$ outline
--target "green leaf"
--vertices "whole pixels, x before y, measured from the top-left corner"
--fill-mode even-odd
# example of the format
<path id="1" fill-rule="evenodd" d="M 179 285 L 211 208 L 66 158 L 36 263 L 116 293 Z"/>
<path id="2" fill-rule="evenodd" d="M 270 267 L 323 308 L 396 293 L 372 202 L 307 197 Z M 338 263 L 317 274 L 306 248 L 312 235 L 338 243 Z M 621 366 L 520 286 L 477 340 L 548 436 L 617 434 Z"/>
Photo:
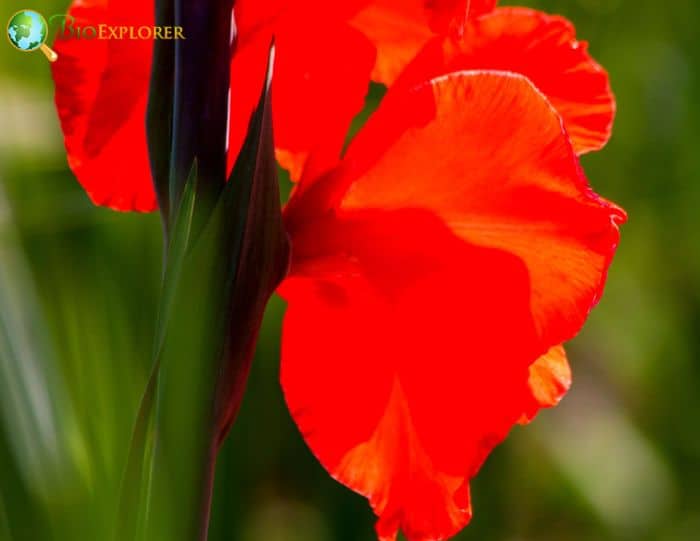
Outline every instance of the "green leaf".
<path id="1" fill-rule="evenodd" d="M 227 339 L 222 368 L 224 374 L 218 396 L 219 442 L 225 437 L 240 405 L 257 334 L 265 308 L 270 296 L 287 273 L 289 260 L 289 242 L 283 226 L 272 128 L 271 87 L 275 50 L 273 45 L 270 50 L 266 80 L 262 95 L 249 124 L 248 134 L 221 199 L 220 205 L 226 221 L 225 230 L 230 235 L 231 255 L 226 292 L 229 301 L 226 318 Z"/>
<path id="2" fill-rule="evenodd" d="M 153 364 L 146 388 L 142 397 L 133 431 L 126 465 L 122 480 L 118 513 L 114 534 L 114 541 L 129 541 L 137 538 L 145 520 L 145 511 L 144 507 L 149 475 L 148 465 L 153 443 L 153 411 L 156 397 L 161 353 L 166 333 L 171 316 L 174 298 L 186 255 L 190 246 L 194 228 L 196 195 L 197 165 L 195 161 L 190 173 L 180 205 L 173 219 L 172 234 L 167 252 L 166 266 L 153 351 Z"/>

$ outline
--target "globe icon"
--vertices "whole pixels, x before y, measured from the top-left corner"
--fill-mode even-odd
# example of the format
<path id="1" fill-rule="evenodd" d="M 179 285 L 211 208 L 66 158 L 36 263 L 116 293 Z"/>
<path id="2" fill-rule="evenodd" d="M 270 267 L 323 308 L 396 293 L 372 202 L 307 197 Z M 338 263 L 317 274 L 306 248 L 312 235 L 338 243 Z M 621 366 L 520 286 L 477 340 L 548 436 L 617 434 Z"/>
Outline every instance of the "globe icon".
<path id="1" fill-rule="evenodd" d="M 49 48 L 45 43 L 48 33 L 48 26 L 43 16 L 38 12 L 31 10 L 21 10 L 13 15 L 10 19 L 7 26 L 7 33 L 10 43 L 17 49 L 24 52 L 30 52 L 39 49 L 45 54 L 50 61 L 55 61 L 57 57 L 56 53 Z"/>

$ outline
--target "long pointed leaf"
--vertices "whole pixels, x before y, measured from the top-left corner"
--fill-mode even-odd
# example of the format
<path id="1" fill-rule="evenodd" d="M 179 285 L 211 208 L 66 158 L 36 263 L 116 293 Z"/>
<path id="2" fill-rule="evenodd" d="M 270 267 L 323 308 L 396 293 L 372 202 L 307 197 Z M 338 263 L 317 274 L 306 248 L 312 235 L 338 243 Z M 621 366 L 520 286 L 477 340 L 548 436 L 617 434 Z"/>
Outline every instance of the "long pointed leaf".
<path id="1" fill-rule="evenodd" d="M 114 541 L 128 541 L 138 538 L 140 525 L 145 518 L 143 506 L 148 478 L 148 452 L 153 443 L 152 424 L 160 365 L 160 358 L 166 333 L 171 316 L 175 293 L 186 255 L 189 249 L 195 227 L 197 165 L 195 161 L 189 175 L 182 200 L 173 220 L 173 229 L 167 256 L 166 270 L 154 341 L 153 364 L 147 385 L 142 398 L 134 427 L 120 493 L 120 500 L 114 536 Z"/>
<path id="2" fill-rule="evenodd" d="M 227 231 L 231 232 L 232 256 L 227 292 L 230 297 L 226 323 L 229 335 L 224 356 L 224 375 L 221 379 L 217 405 L 220 428 L 219 443 L 224 438 L 239 408 L 259 327 L 269 297 L 287 272 L 289 253 L 288 239 L 283 229 L 272 127 L 271 89 L 275 50 L 272 44 L 268 63 L 267 78 L 259 103 L 250 121 L 247 137 L 221 200 L 228 218 Z"/>

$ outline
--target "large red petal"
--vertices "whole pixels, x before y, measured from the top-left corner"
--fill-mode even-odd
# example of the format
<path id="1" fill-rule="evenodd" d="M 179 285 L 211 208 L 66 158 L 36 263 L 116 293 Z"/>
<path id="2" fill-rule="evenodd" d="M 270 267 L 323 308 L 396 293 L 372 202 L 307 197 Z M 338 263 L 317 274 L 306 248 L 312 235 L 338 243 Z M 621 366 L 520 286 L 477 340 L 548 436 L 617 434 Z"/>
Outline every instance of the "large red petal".
<path id="1" fill-rule="evenodd" d="M 384 211 L 346 211 L 340 217 L 308 223 L 302 230 L 292 230 L 297 257 L 292 277 L 280 289 L 289 304 L 283 332 L 282 383 L 290 410 L 311 449 L 335 478 L 369 498 L 380 519 L 376 527 L 381 539 L 393 539 L 400 527 L 411 541 L 448 538 L 466 524 L 471 516 L 467 479 L 474 474 L 492 447 L 500 441 L 519 418 L 527 402 L 528 366 L 541 351 L 529 310 L 528 277 L 522 261 L 504 251 L 470 245 L 457 237 L 435 215 L 422 210 Z"/>
<path id="2" fill-rule="evenodd" d="M 145 113 L 151 58 L 151 42 L 140 40 L 116 40 L 80 39 L 60 34 L 54 45 L 60 59 L 51 65 L 56 89 L 55 98 L 71 169 L 95 203 L 119 210 L 153 211 L 157 205 L 150 174 L 145 135 Z M 152 4 L 125 0 L 107 1 L 74 1 L 67 14 L 75 18 L 75 26 L 96 26 L 100 24 L 123 25 L 153 24 Z"/>
<path id="3" fill-rule="evenodd" d="M 335 197 L 344 208 L 402 208 L 419 204 L 439 214 L 463 238 L 478 244 L 505 249 L 521 257 L 527 263 L 532 285 L 532 308 L 538 328 L 550 346 L 561 343 L 574 336 L 601 295 L 607 269 L 619 238 L 618 224 L 625 220 L 624 212 L 592 192 L 555 111 L 524 76 L 494 72 L 466 72 L 441 79 L 438 83 L 418 91 L 404 93 L 385 102 L 348 149 L 344 171 L 334 183 Z M 415 106 L 419 95 L 427 102 L 421 109 Z M 430 116 L 430 107 L 437 107 L 433 121 Z M 415 111 L 411 118 L 405 113 L 410 107 Z"/>
<path id="4" fill-rule="evenodd" d="M 617 239 L 617 224 L 624 214 L 591 193 L 556 112 L 526 78 L 511 74 L 474 72 L 443 78 L 409 91 L 392 93 L 352 143 L 339 169 L 294 196 L 285 214 L 293 245 L 292 276 L 280 290 L 289 303 L 283 337 L 282 382 L 290 409 L 312 451 L 338 480 L 368 497 L 379 517 L 378 531 L 382 539 L 392 539 L 400 526 L 412 541 L 447 537 L 466 524 L 470 516 L 468 483 L 489 451 L 532 406 L 533 392 L 530 365 L 551 347 L 576 333 L 599 294 Z"/>
<path id="5" fill-rule="evenodd" d="M 524 8 L 502 8 L 468 23 L 464 36 L 460 38 L 439 38 L 430 42 L 406 69 L 401 78 L 401 84 L 412 85 L 433 77 L 461 70 L 486 69 L 514 72 L 527 76 L 549 100 L 562 117 L 575 149 L 579 154 L 600 149 L 610 138 L 615 111 L 615 102 L 605 70 L 590 57 L 586 43 L 577 41 L 574 26 L 564 18 Z"/>

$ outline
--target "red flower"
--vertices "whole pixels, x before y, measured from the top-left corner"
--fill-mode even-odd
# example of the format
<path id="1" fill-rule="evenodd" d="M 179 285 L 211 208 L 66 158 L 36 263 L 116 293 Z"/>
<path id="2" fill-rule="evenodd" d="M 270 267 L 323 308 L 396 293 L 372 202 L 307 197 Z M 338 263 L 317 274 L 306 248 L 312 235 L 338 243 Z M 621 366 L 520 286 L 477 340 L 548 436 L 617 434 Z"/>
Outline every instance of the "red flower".
<path id="1" fill-rule="evenodd" d="M 320 0 L 268 3 L 240 0 L 236 7 L 239 42 L 232 64 L 231 154 L 235 158 L 251 108 L 259 93 L 270 36 L 276 33 L 278 48 L 273 104 L 278 159 L 300 180 L 283 214 L 292 245 L 292 268 L 279 293 L 289 302 L 283 331 L 281 380 L 289 408 L 311 450 L 334 478 L 368 498 L 379 519 L 376 530 L 382 540 L 391 540 L 401 528 L 411 541 L 442 539 L 457 533 L 471 518 L 469 483 L 492 448 L 502 440 L 514 424 L 531 420 L 540 408 L 556 404 L 571 383 L 562 343 L 575 335 L 600 297 L 625 213 L 590 190 L 577 154 L 600 148 L 608 140 L 615 107 L 605 72 L 593 61 L 567 21 L 527 9 L 495 9 L 491 0 L 359 0 L 324 12 Z M 149 65 L 143 44 L 86 44 L 64 39 L 56 45 L 62 59 L 56 65 L 57 100 L 71 165 L 95 202 L 119 208 L 152 209 L 155 205 L 147 167 L 142 122 Z M 381 105 L 340 158 L 348 122 L 360 108 L 376 50 L 373 78 L 392 85 Z M 72 7 L 76 17 L 136 20 L 135 3 L 123 0 L 106 7 Z"/>
<path id="2" fill-rule="evenodd" d="M 622 210 L 596 196 L 590 189 L 560 118 L 545 97 L 522 75 L 482 70 L 458 72 L 388 94 L 383 104 L 357 136 L 338 167 L 316 181 L 303 180 L 284 212 L 293 247 L 292 270 L 280 290 L 288 303 L 282 343 L 282 382 L 289 408 L 313 452 L 336 479 L 368 497 L 379 518 L 377 529 L 381 539 L 392 539 L 400 527 L 412 541 L 447 538 L 465 525 L 471 516 L 468 483 L 490 451 L 519 419 L 531 419 L 539 407 L 554 404 L 568 387 L 569 373 L 560 343 L 576 335 L 601 293 L 608 265 L 618 241 L 618 224 L 626 219 Z"/>

